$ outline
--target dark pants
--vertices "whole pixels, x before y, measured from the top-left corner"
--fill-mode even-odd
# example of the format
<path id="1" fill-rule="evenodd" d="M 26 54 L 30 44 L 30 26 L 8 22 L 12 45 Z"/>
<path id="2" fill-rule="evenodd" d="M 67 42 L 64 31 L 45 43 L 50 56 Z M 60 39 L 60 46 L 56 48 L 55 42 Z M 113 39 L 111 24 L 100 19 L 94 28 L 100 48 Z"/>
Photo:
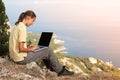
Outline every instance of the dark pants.
<path id="1" fill-rule="evenodd" d="M 36 52 L 30 52 L 27 54 L 27 58 L 26 56 L 25 59 L 22 61 L 17 62 L 17 63 L 22 64 L 24 64 L 32 62 L 36 62 L 42 60 L 43 60 L 43 61 L 47 68 L 51 70 L 57 72 L 55 73 L 59 73 L 62 69 L 62 66 L 59 62 L 56 56 L 50 48 L 47 48 L 40 50 Z"/>

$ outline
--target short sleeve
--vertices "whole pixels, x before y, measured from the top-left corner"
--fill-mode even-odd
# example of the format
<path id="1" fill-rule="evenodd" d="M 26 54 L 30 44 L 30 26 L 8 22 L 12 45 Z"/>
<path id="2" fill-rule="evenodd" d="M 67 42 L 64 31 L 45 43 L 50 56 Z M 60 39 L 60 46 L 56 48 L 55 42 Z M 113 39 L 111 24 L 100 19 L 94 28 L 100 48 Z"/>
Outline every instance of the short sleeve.
<path id="1" fill-rule="evenodd" d="M 24 29 L 20 29 L 19 32 L 19 42 L 26 42 L 26 30 Z"/>

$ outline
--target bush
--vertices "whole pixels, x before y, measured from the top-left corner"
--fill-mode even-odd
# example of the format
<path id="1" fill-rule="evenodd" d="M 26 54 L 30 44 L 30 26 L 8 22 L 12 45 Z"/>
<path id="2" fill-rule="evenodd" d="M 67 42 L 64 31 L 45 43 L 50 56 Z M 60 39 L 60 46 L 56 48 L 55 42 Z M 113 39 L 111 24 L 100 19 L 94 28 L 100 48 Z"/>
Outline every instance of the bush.
<path id="1" fill-rule="evenodd" d="M 8 47 L 9 33 L 8 34 L 9 25 L 7 24 L 8 20 L 8 18 L 5 12 L 5 7 L 3 2 L 1 1 L 3 0 L 0 0 L 0 56 L 5 55 L 7 53 L 8 53 L 9 50 Z"/>

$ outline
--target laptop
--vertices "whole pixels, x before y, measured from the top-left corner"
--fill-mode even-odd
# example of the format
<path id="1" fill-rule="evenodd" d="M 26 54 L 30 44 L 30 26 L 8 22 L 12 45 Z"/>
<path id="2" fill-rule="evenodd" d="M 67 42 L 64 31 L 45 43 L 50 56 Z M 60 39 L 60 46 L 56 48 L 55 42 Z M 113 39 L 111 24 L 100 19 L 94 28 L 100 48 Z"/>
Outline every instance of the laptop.
<path id="1" fill-rule="evenodd" d="M 38 45 L 39 47 L 38 48 L 33 51 L 36 52 L 43 49 L 48 48 L 53 34 L 53 32 L 42 32 L 41 36 L 39 40 Z"/>

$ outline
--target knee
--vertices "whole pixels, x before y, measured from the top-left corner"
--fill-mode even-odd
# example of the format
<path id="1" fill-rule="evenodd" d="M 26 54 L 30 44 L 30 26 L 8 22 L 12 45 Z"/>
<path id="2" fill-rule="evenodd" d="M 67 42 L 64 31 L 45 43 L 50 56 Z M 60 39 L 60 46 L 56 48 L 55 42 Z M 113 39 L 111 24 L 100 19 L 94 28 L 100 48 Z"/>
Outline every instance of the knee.
<path id="1" fill-rule="evenodd" d="M 46 49 L 49 53 L 53 53 L 52 49 L 48 47 Z"/>
<path id="2" fill-rule="evenodd" d="M 52 51 L 52 49 L 48 47 L 46 48 L 45 49 L 45 50 L 50 51 Z"/>
<path id="3" fill-rule="evenodd" d="M 51 48 L 49 47 L 45 48 L 48 50 L 51 50 Z"/>

